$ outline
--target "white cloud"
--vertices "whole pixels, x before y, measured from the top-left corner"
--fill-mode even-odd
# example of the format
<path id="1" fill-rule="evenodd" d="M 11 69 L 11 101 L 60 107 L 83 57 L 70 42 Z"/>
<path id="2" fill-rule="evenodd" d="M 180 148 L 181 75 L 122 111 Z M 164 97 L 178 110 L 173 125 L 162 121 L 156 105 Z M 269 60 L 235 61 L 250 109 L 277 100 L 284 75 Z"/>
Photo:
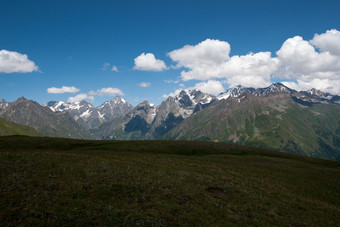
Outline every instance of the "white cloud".
<path id="1" fill-rule="evenodd" d="M 284 85 L 292 89 L 299 91 L 304 90 L 308 90 L 314 88 L 322 91 L 331 93 L 332 94 L 339 94 L 339 92 L 340 80 L 322 79 L 315 78 L 310 81 L 297 80 L 297 82 L 289 81 L 282 82 Z"/>
<path id="2" fill-rule="evenodd" d="M 197 89 L 205 93 L 207 93 L 215 95 L 220 93 L 224 91 L 225 90 L 220 81 L 214 80 L 210 80 L 206 82 L 202 82 L 195 84 L 196 85 L 188 89 L 190 90 Z"/>
<path id="3" fill-rule="evenodd" d="M 68 102 L 72 102 L 71 103 L 75 102 L 79 102 L 86 99 L 93 101 L 94 99 L 94 97 L 92 96 L 87 95 L 87 94 L 82 93 L 80 94 L 79 94 L 73 97 L 68 98 Z"/>
<path id="4" fill-rule="evenodd" d="M 99 89 L 96 91 L 90 91 L 89 94 L 91 95 L 108 96 L 114 96 L 119 95 L 123 96 L 124 94 L 119 88 L 115 88 L 110 87 L 106 88 Z"/>
<path id="5" fill-rule="evenodd" d="M 150 82 L 142 82 L 138 84 L 140 85 L 138 86 L 143 87 L 150 87 L 151 86 Z"/>
<path id="6" fill-rule="evenodd" d="M 188 45 L 184 46 L 183 48 L 171 51 L 168 55 L 173 61 L 177 62 L 176 67 L 183 67 L 191 69 L 195 68 L 199 66 L 205 66 L 218 65 L 224 62 L 229 59 L 230 47 L 229 43 L 227 42 L 216 40 L 208 39 L 194 46 Z"/>
<path id="7" fill-rule="evenodd" d="M 272 71 L 276 69 L 278 60 L 272 57 L 270 52 L 249 53 L 249 54 L 242 56 L 237 55 L 230 57 L 230 46 L 228 42 L 208 39 L 194 46 L 187 45 L 182 48 L 170 52 L 168 55 L 173 61 L 177 62 L 177 67 L 183 67 L 189 69 L 181 72 L 181 76 L 182 80 L 186 81 L 195 79 L 200 80 L 208 80 L 216 78 L 226 78 L 229 84 L 233 85 L 240 84 L 246 86 L 252 86 L 257 87 L 270 84 L 270 78 Z"/>
<path id="8" fill-rule="evenodd" d="M 260 52 L 258 53 L 250 53 L 246 55 L 238 56 L 236 55 L 230 58 L 230 60 L 226 62 L 221 66 L 222 70 L 222 76 L 227 79 L 228 86 L 242 85 L 248 87 L 263 87 L 267 86 L 271 84 L 271 73 L 277 69 L 278 62 L 277 58 L 272 58 L 270 52 Z"/>
<path id="9" fill-rule="evenodd" d="M 111 71 L 119 72 L 118 71 L 118 70 L 117 66 L 113 65 L 112 66 L 111 68 L 110 66 L 111 64 L 107 62 L 105 63 L 104 63 L 101 69 L 101 70 L 105 71 L 106 70 L 110 67 Z"/>
<path id="10" fill-rule="evenodd" d="M 331 29 L 333 30 L 329 30 L 324 33 L 320 35 L 319 34 L 315 34 L 313 39 L 310 41 L 311 43 L 322 51 L 327 51 L 334 55 L 340 56 L 340 32 L 335 29 Z"/>
<path id="11" fill-rule="evenodd" d="M 178 85 L 182 88 L 177 89 L 173 92 L 172 92 L 167 95 L 165 94 L 161 97 L 166 98 L 170 96 L 175 96 L 179 94 L 182 90 L 192 90 L 197 89 L 205 93 L 207 93 L 215 95 L 225 91 L 225 90 L 221 82 L 216 80 L 209 80 L 209 81 L 197 83 L 192 87 L 186 88 L 185 89 L 183 84 Z"/>
<path id="12" fill-rule="evenodd" d="M 54 94 L 73 93 L 76 93 L 80 91 L 81 90 L 73 86 L 71 87 L 63 86 L 60 88 L 52 87 L 47 89 L 47 93 Z"/>
<path id="13" fill-rule="evenodd" d="M 293 81 L 282 81 L 281 83 L 290 88 L 298 91 L 301 91 L 301 89 L 297 83 Z"/>
<path id="14" fill-rule="evenodd" d="M 309 42 L 304 40 L 300 36 L 296 36 L 293 38 L 291 38 L 285 41 L 279 51 L 277 51 L 277 55 L 280 62 L 280 72 L 279 76 L 287 78 L 293 77 L 308 76 L 314 76 L 318 73 L 320 75 L 329 72 L 340 71 L 340 57 L 333 55 L 328 52 L 317 52 L 313 46 Z"/>
<path id="15" fill-rule="evenodd" d="M 286 40 L 280 49 L 277 53 L 280 64 L 279 65 L 279 70 L 275 73 L 278 78 L 293 79 L 297 81 L 297 83 L 290 82 L 290 85 L 300 90 L 304 90 L 314 88 L 335 94 L 340 94 L 340 56 L 335 55 L 328 51 L 324 50 L 327 46 L 320 48 L 319 53 L 312 44 L 313 43 L 321 44 L 322 38 L 315 39 L 309 42 L 298 36 L 297 36 Z M 324 35 L 328 36 L 326 31 L 326 33 L 314 37 L 324 37 Z M 316 43 L 314 40 L 318 40 Z"/>
<path id="16" fill-rule="evenodd" d="M 184 91 L 184 88 L 180 88 L 178 89 L 177 89 L 173 92 L 168 93 L 170 94 L 163 94 L 162 97 L 164 98 L 168 98 L 170 96 L 174 97 L 175 96 L 179 94 L 183 89 Z"/>
<path id="17" fill-rule="evenodd" d="M 12 51 L 5 50 L 1 50 L 0 53 L 0 73 L 26 73 L 36 71 L 38 71 L 38 66 L 36 66 L 34 62 L 28 59 L 27 55 Z"/>
<path id="18" fill-rule="evenodd" d="M 118 70 L 117 66 L 113 65 L 111 69 L 111 71 L 119 72 L 118 71 Z"/>
<path id="19" fill-rule="evenodd" d="M 108 62 L 104 63 L 101 69 L 101 70 L 105 71 L 110 65 L 110 63 L 106 63 Z"/>
<path id="20" fill-rule="evenodd" d="M 239 55 L 229 56 L 230 52 L 230 47 L 229 43 L 222 41 L 208 39 L 194 46 L 187 45 L 182 48 L 169 52 L 168 56 L 176 63 L 175 67 L 184 69 L 181 73 L 181 78 L 183 81 L 194 80 L 199 80 L 206 81 L 214 79 L 224 79 L 229 86 L 242 85 L 248 87 L 265 87 L 272 83 L 272 77 L 286 79 L 285 83 L 297 89 L 309 89 L 313 87 L 328 92 L 335 94 L 340 94 L 340 32 L 334 29 L 331 29 L 322 34 L 316 34 L 312 40 L 308 41 L 299 36 L 287 39 L 276 53 L 276 56 L 272 56 L 271 52 L 267 52 L 249 53 L 245 55 Z"/>
<path id="21" fill-rule="evenodd" d="M 151 71 L 162 71 L 167 69 L 167 67 L 163 61 L 155 58 L 154 54 L 150 53 L 144 54 L 146 53 L 142 53 L 142 54 L 135 58 L 134 60 L 135 66 L 134 65 L 134 70 Z"/>

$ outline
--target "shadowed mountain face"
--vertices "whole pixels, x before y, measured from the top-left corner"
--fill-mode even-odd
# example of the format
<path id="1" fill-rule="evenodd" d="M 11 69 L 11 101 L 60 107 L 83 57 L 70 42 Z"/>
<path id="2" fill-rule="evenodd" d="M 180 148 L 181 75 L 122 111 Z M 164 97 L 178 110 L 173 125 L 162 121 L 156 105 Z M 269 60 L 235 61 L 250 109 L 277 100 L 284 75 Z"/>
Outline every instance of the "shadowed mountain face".
<path id="1" fill-rule="evenodd" d="M 88 132 L 75 122 L 68 112 L 55 112 L 51 111 L 48 107 L 44 107 L 35 102 L 22 97 L 12 103 L 10 103 L 1 116 L 4 119 L 18 124 L 30 126 L 40 132 L 42 135 L 54 137 L 77 138 L 92 138 Z"/>
<path id="2" fill-rule="evenodd" d="M 110 121 L 103 124 L 99 127 L 95 129 L 91 130 L 92 134 L 99 139 L 116 139 L 120 140 L 129 139 L 145 139 L 145 135 L 149 130 L 156 113 L 156 109 L 155 105 L 149 105 L 148 101 L 144 101 L 144 102 L 138 105 L 126 115 L 117 117 Z"/>

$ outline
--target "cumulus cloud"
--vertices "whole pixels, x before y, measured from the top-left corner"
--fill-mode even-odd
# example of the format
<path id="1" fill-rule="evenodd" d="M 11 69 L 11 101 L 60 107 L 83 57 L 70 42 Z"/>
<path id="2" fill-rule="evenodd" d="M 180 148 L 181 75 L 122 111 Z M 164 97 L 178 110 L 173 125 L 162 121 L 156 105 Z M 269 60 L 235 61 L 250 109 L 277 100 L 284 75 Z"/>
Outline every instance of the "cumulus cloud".
<path id="1" fill-rule="evenodd" d="M 191 69 L 195 68 L 198 66 L 205 66 L 218 65 L 224 63 L 228 58 L 229 60 L 230 46 L 228 42 L 216 40 L 208 39 L 194 46 L 187 45 L 180 49 L 174 50 L 168 53 L 168 55 L 173 61 L 177 62 L 177 67 L 183 67 Z"/>
<path id="2" fill-rule="evenodd" d="M 119 88 L 115 88 L 110 87 L 106 88 L 103 88 L 99 89 L 96 91 L 90 91 L 89 94 L 91 95 L 108 96 L 114 96 L 119 95 L 123 96 L 124 94 Z"/>
<path id="3" fill-rule="evenodd" d="M 208 39 L 194 46 L 187 45 L 182 48 L 170 52 L 168 55 L 173 61 L 177 62 L 177 67 L 183 67 L 188 69 L 181 72 L 181 79 L 185 81 L 196 79 L 197 80 L 208 80 L 216 78 L 226 78 L 231 86 L 232 85 L 240 84 L 244 86 L 250 86 L 257 87 L 270 84 L 270 77 L 272 72 L 276 69 L 278 62 L 277 58 L 272 58 L 270 52 L 249 53 L 249 54 L 242 56 L 237 55 L 230 57 L 230 46 L 228 42 Z"/>
<path id="4" fill-rule="evenodd" d="M 216 80 L 208 80 L 210 81 L 202 82 L 198 83 L 191 87 L 186 88 L 185 89 L 183 84 L 178 85 L 182 88 L 177 89 L 173 92 L 169 93 L 168 95 L 164 94 L 162 98 L 166 98 L 170 96 L 175 96 L 179 94 L 182 90 L 192 90 L 197 89 L 205 93 L 207 93 L 215 95 L 220 93 L 224 91 L 225 90 L 221 82 Z"/>
<path id="5" fill-rule="evenodd" d="M 117 66 L 113 65 L 111 69 L 111 71 L 119 72 L 118 71 L 118 70 Z"/>
<path id="6" fill-rule="evenodd" d="M 140 85 L 138 86 L 143 87 L 150 87 L 151 86 L 150 82 L 142 82 L 138 84 Z"/>
<path id="7" fill-rule="evenodd" d="M 224 91 L 225 90 L 221 82 L 216 80 L 210 80 L 206 82 L 202 82 L 195 84 L 196 85 L 188 89 L 190 90 L 197 89 L 205 93 L 207 93 L 215 95 L 220 93 Z"/>
<path id="8" fill-rule="evenodd" d="M 297 80 L 294 82 L 287 81 L 286 83 L 298 90 L 305 90 L 314 88 L 335 94 L 340 94 L 340 55 L 336 55 L 337 52 L 335 48 L 332 52 L 326 49 L 333 45 L 333 38 L 328 38 L 338 32 L 336 30 L 332 30 L 320 35 L 315 35 L 313 40 L 309 41 L 303 40 L 301 36 L 296 36 L 285 41 L 279 51 L 276 52 L 280 63 L 279 68 L 275 76 L 281 78 Z M 315 50 L 319 47 L 320 51 Z"/>
<path id="9" fill-rule="evenodd" d="M 67 86 L 63 86 L 60 88 L 52 87 L 47 89 L 47 93 L 54 94 L 72 93 L 76 93 L 80 91 L 81 90 L 73 86 L 69 87 Z"/>
<path id="10" fill-rule="evenodd" d="M 340 80 L 324 79 L 315 78 L 310 81 L 298 80 L 296 81 L 298 82 L 290 81 L 286 81 L 282 82 L 284 85 L 292 89 L 299 91 L 304 90 L 308 90 L 312 88 L 314 88 L 322 91 L 331 93 L 332 94 L 340 94 L 339 92 Z"/>
<path id="11" fill-rule="evenodd" d="M 240 56 L 234 55 L 236 56 L 231 57 L 229 61 L 225 62 L 222 66 L 222 73 L 221 75 L 227 79 L 227 82 L 230 86 L 241 85 L 248 87 L 262 87 L 267 86 L 271 84 L 271 74 L 277 69 L 278 63 L 278 58 L 272 58 L 270 52 L 260 52 L 258 53 L 250 53 L 246 55 Z"/>
<path id="12" fill-rule="evenodd" d="M 89 100 L 93 101 L 94 99 L 94 97 L 92 96 L 90 96 L 84 93 L 80 93 L 82 94 L 79 94 L 73 97 L 68 98 L 68 102 L 74 103 L 75 102 L 79 102 L 86 99 Z"/>
<path id="13" fill-rule="evenodd" d="M 174 97 L 175 96 L 179 94 L 183 89 L 184 91 L 184 88 L 180 88 L 178 89 L 177 89 L 173 92 L 168 93 L 170 94 L 163 94 L 162 97 L 164 98 L 168 98 L 170 96 Z"/>
<path id="14" fill-rule="evenodd" d="M 340 56 L 340 44 L 339 46 L 340 40 L 340 32 L 335 29 L 331 29 L 333 30 L 329 30 L 322 34 L 315 34 L 313 39 L 311 40 L 311 44 L 312 44 L 318 48 L 322 51 L 327 51 L 334 55 Z"/>
<path id="15" fill-rule="evenodd" d="M 317 52 L 310 42 L 303 40 L 303 38 L 299 36 L 295 36 L 294 38 L 291 38 L 285 41 L 279 51 L 277 51 L 277 55 L 280 62 L 280 71 L 279 76 L 287 78 L 304 76 L 305 77 L 324 76 L 328 77 L 327 73 L 332 72 L 340 71 L 340 64 L 339 60 L 340 58 L 327 52 Z"/>
<path id="16" fill-rule="evenodd" d="M 0 73 L 26 73 L 36 71 L 38 71 L 38 68 L 33 61 L 29 60 L 27 55 L 12 51 L 5 50 L 1 50 L 0 53 Z"/>
<path id="17" fill-rule="evenodd" d="M 291 87 L 297 90 L 315 88 L 335 94 L 340 94 L 340 32 L 335 29 L 331 29 L 322 34 L 315 34 L 313 39 L 308 41 L 299 36 L 287 39 L 273 57 L 271 52 L 261 52 L 230 56 L 230 46 L 228 42 L 216 40 L 208 39 L 196 45 L 187 45 L 179 49 L 169 52 L 168 55 L 176 64 L 175 68 L 183 68 L 180 79 L 184 81 L 195 80 L 207 81 L 215 79 L 224 79 L 229 86 L 242 85 L 248 87 L 265 87 L 272 83 L 272 78 L 278 78 L 282 80 Z"/>
<path id="18" fill-rule="evenodd" d="M 135 70 L 150 71 L 162 71 L 167 69 L 167 67 L 163 61 L 155 58 L 154 54 L 150 53 L 142 53 L 142 54 L 135 58 L 134 61 L 135 65 L 133 69 Z"/>

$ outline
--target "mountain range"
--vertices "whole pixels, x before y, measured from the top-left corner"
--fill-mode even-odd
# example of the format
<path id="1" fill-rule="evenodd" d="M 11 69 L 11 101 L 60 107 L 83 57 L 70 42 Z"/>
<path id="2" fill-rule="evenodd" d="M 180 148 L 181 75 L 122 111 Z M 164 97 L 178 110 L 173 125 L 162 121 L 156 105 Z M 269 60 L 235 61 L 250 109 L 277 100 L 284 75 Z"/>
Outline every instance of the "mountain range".
<path id="1" fill-rule="evenodd" d="M 134 107 L 121 97 L 117 97 L 97 107 L 85 101 L 71 103 L 60 101 L 51 101 L 42 106 L 33 101 L 21 98 L 12 103 L 8 103 L 4 100 L 0 100 L 0 117 L 16 123 L 30 126 L 39 131 L 42 135 L 63 137 L 120 140 L 169 139 L 174 140 L 204 140 L 233 143 L 272 149 L 284 152 L 336 160 L 340 160 L 340 97 L 314 89 L 299 92 L 291 89 L 280 83 L 276 83 L 264 88 L 248 88 L 240 86 L 235 86 L 216 96 L 211 95 L 197 90 L 183 90 L 174 97 L 170 96 L 158 106 L 153 105 L 145 101 Z"/>
<path id="2" fill-rule="evenodd" d="M 97 127 L 104 122 L 109 121 L 116 117 L 126 114 L 133 109 L 133 106 L 129 103 L 123 98 L 117 96 L 113 99 L 105 102 L 101 105 L 97 107 L 95 107 L 90 103 L 84 100 L 79 102 L 75 102 L 51 101 L 43 105 L 49 107 L 52 111 L 56 112 L 65 111 L 69 112 L 76 122 L 82 126 L 87 129 L 91 129 Z"/>

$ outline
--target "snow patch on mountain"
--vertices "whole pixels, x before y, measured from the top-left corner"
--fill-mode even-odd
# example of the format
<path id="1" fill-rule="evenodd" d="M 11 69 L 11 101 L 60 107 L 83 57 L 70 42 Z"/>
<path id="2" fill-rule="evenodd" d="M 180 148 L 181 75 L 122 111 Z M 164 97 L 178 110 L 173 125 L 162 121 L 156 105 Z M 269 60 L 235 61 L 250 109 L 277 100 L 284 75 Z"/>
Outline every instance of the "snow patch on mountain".
<path id="1" fill-rule="evenodd" d="M 125 99 L 117 96 L 113 99 L 105 102 L 101 105 L 99 107 L 95 107 L 90 103 L 83 100 L 78 102 L 51 101 L 43 105 L 50 108 L 53 112 L 62 111 L 68 111 L 78 123 L 82 124 L 88 128 L 92 128 L 98 126 L 102 123 L 110 120 L 117 116 L 124 115 L 130 111 L 133 108 L 131 104 L 127 103 Z"/>

